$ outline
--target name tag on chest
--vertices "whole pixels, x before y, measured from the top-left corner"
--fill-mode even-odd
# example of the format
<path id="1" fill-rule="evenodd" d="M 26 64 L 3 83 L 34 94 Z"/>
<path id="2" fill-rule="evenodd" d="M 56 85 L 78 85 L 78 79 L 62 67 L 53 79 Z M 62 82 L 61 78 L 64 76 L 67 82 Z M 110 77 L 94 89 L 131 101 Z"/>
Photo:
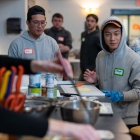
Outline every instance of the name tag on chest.
<path id="1" fill-rule="evenodd" d="M 24 50 L 24 54 L 33 54 L 34 52 L 35 51 L 31 48 L 25 48 Z"/>
<path id="2" fill-rule="evenodd" d="M 114 71 L 114 75 L 119 76 L 123 76 L 124 74 L 124 69 L 119 68 L 115 68 Z"/>
<path id="3" fill-rule="evenodd" d="M 58 41 L 64 41 L 64 37 L 58 37 Z"/>

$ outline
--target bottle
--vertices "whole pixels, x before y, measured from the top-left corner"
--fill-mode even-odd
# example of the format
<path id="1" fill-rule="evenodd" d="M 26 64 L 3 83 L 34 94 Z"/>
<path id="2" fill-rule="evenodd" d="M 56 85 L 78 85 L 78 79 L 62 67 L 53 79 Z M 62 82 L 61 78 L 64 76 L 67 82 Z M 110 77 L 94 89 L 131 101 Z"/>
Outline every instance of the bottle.
<path id="1" fill-rule="evenodd" d="M 47 73 L 46 76 L 46 81 L 47 93 L 47 97 L 50 98 L 54 98 L 54 74 L 50 73 Z"/>
<path id="2" fill-rule="evenodd" d="M 29 75 L 29 86 L 28 87 L 29 95 L 34 95 L 38 96 L 41 95 L 41 90 L 40 86 L 41 80 L 41 74 L 39 71 L 38 73 L 33 75 Z"/>
<path id="3" fill-rule="evenodd" d="M 53 98 L 54 96 L 54 88 L 50 87 L 52 88 L 47 88 L 47 97 L 49 98 Z"/>
<path id="4" fill-rule="evenodd" d="M 50 73 L 47 73 L 46 76 L 46 87 L 49 88 L 53 88 L 54 86 L 54 74 Z"/>
<path id="5" fill-rule="evenodd" d="M 40 87 L 41 77 L 41 73 L 39 71 L 37 74 L 31 75 L 29 77 L 29 86 L 36 87 Z"/>
<path id="6" fill-rule="evenodd" d="M 53 95 L 54 93 L 53 98 L 57 98 L 57 81 L 54 77 L 54 91 Z"/>

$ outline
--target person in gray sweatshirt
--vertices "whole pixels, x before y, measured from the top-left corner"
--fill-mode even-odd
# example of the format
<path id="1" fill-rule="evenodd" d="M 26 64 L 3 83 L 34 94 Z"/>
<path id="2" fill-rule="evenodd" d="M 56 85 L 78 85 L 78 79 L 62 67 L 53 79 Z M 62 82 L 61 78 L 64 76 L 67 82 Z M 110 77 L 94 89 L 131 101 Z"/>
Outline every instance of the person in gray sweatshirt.
<path id="1" fill-rule="evenodd" d="M 36 5 L 30 8 L 29 9 L 27 15 L 27 19 L 26 23 L 28 27 L 28 31 L 24 31 L 23 34 L 22 34 L 11 43 L 8 51 L 8 55 L 12 57 L 26 59 L 46 60 L 49 60 L 55 58 L 55 52 L 59 50 L 59 46 L 58 46 L 56 41 L 51 37 L 44 34 L 44 29 L 46 25 L 46 23 L 45 10 L 40 6 L 39 6 Z"/>
<path id="2" fill-rule="evenodd" d="M 138 124 L 138 119 L 137 121 L 138 113 L 138 108 L 140 96 L 140 56 L 127 46 L 126 41 L 126 35 L 125 30 L 122 23 L 121 23 L 120 19 L 114 16 L 112 16 L 103 22 L 103 23 L 101 27 L 100 39 L 100 43 L 103 50 L 97 55 L 96 62 L 96 73 L 95 71 L 91 71 L 87 69 L 84 75 L 85 80 L 91 83 L 93 83 L 98 82 L 100 90 L 103 90 L 106 96 L 110 98 L 110 99 L 114 104 L 116 111 L 120 114 L 122 118 L 129 128 L 130 128 Z"/>

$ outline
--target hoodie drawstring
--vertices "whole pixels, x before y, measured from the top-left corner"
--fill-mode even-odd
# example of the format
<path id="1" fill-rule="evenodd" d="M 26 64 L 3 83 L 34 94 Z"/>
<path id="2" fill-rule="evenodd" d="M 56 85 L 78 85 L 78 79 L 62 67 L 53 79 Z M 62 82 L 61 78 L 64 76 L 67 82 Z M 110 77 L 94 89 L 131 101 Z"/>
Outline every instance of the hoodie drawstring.
<path id="1" fill-rule="evenodd" d="M 107 57 L 109 57 L 107 53 L 105 63 L 105 71 L 104 80 L 107 80 L 107 66 L 108 60 L 109 58 Z M 113 77 L 114 73 L 114 63 L 115 57 L 115 53 L 113 53 L 112 68 L 111 77 Z"/>
<path id="2" fill-rule="evenodd" d="M 105 71 L 104 80 L 108 79 L 107 78 L 107 74 L 106 76 L 107 70 L 107 65 L 108 57 L 108 53 L 106 58 L 105 62 L 106 60 L 105 65 Z"/>
<path id="3" fill-rule="evenodd" d="M 113 61 L 112 66 L 112 73 L 111 77 L 113 77 L 114 73 L 114 63 L 115 57 L 115 53 L 113 53 L 113 59 L 112 63 Z"/>

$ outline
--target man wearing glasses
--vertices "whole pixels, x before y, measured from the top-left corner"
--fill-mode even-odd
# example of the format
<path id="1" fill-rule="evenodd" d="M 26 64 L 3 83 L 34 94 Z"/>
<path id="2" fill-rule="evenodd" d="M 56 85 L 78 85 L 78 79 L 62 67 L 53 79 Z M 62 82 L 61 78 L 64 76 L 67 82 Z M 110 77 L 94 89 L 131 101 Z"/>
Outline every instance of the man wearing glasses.
<path id="1" fill-rule="evenodd" d="M 23 34 L 22 34 L 11 43 L 8 51 L 8 55 L 12 57 L 19 58 L 33 59 L 40 60 L 49 60 L 54 58 L 55 56 L 55 52 L 59 50 L 59 47 L 56 41 L 52 38 L 51 37 L 44 34 L 44 29 L 46 25 L 46 23 L 45 10 L 41 7 L 36 5 L 30 8 L 29 9 L 27 15 L 27 19 L 26 23 L 28 27 L 28 31 L 24 31 Z"/>
<path id="2" fill-rule="evenodd" d="M 48 35 L 52 37 L 56 40 L 58 44 L 63 57 L 66 58 L 68 58 L 69 52 L 72 47 L 72 40 L 71 33 L 69 31 L 65 30 L 66 29 L 62 27 L 63 21 L 63 16 L 59 13 L 55 13 L 52 17 L 52 22 L 53 26 L 51 28 L 47 29 L 44 31 L 46 35 Z"/>

